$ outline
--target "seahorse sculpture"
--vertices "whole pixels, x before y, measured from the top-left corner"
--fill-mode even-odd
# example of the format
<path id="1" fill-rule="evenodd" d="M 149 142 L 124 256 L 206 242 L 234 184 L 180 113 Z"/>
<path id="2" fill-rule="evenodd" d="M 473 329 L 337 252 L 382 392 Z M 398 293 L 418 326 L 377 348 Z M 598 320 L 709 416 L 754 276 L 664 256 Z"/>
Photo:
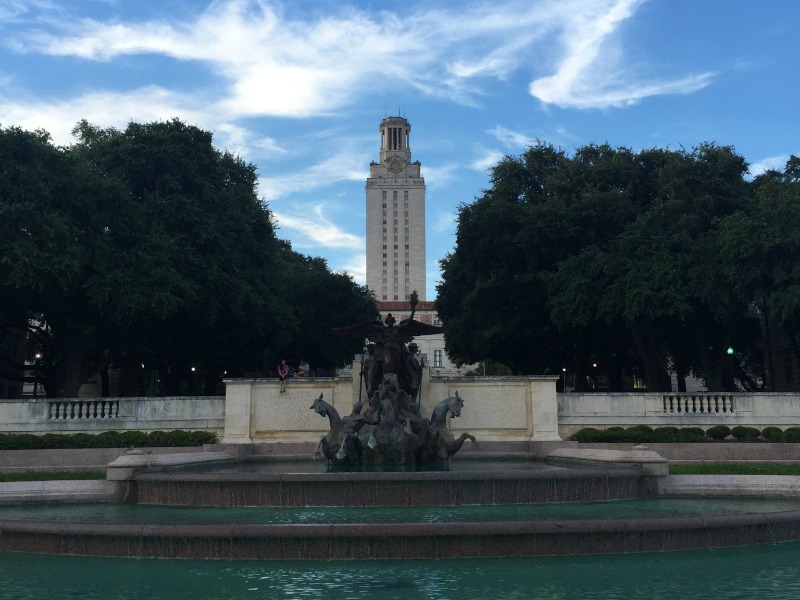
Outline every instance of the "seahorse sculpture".
<path id="1" fill-rule="evenodd" d="M 447 426 L 446 422 L 448 414 L 452 418 L 459 417 L 464 404 L 463 400 L 456 391 L 455 396 L 449 397 L 440 402 L 435 408 L 432 414 L 430 427 L 431 437 L 429 448 L 430 453 L 441 459 L 449 458 L 461 448 L 465 440 L 469 439 L 472 443 L 477 445 L 477 441 L 474 436 L 466 432 L 456 438 Z"/>
<path id="2" fill-rule="evenodd" d="M 315 457 L 325 456 L 329 461 L 338 464 L 360 464 L 362 455 L 362 446 L 356 434 L 358 427 L 364 422 L 359 420 L 357 416 L 352 415 L 346 419 L 342 419 L 334 407 L 323 399 L 323 393 L 314 401 L 310 408 L 322 416 L 328 417 L 330 425 L 330 431 L 321 438 L 315 451 Z"/>

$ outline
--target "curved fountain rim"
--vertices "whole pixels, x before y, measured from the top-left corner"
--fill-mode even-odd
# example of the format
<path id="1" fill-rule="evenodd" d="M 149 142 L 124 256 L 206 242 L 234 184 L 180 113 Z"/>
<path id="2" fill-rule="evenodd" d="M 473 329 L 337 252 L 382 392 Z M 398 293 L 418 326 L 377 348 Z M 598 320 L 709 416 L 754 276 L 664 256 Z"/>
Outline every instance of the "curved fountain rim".
<path id="1" fill-rule="evenodd" d="M 325 524 L 239 524 L 231 523 L 175 524 L 98 523 L 20 520 L 0 520 L 0 550 L 44 553 L 102 556 L 241 559 L 351 559 L 543 556 L 667 551 L 769 544 L 800 540 L 800 510 L 719 515 L 679 515 L 639 518 L 521 521 L 424 523 Z"/>
<path id="2" fill-rule="evenodd" d="M 573 479 L 603 477 L 640 477 L 642 473 L 641 469 L 634 467 L 581 467 L 534 471 L 522 469 L 505 469 L 458 471 L 380 471 L 328 472 L 323 473 L 307 472 L 239 472 L 221 473 L 164 469 L 156 471 L 135 473 L 131 479 L 138 481 L 154 481 L 167 480 L 171 481 L 214 482 L 226 481 L 239 482 L 317 481 L 321 482 L 366 481 L 470 481 L 477 480 L 486 481 L 514 479 Z"/>

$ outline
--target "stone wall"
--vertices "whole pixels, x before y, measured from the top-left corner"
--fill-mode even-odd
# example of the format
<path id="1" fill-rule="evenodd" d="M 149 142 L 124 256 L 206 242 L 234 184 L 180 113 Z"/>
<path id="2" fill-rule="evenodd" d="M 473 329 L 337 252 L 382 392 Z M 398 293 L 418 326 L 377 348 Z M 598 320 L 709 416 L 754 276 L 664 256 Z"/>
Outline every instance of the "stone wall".
<path id="1" fill-rule="evenodd" d="M 576 393 L 558 394 L 559 433 L 565 438 L 583 427 L 607 428 L 614 426 L 628 427 L 641 424 L 657 427 L 667 426 L 708 428 L 716 425 L 765 427 L 774 426 L 783 429 L 800 425 L 800 393 L 713 393 L 703 392 L 682 394 L 676 393 L 638 393 L 586 394 Z"/>
<path id="2" fill-rule="evenodd" d="M 113 398 L 89 398 L 67 399 L 28 398 L 16 400 L 0 400 L 0 431 L 4 433 L 98 433 L 111 430 L 118 431 L 135 430 L 144 431 L 165 430 L 207 430 L 222 435 L 224 428 L 225 398 L 220 396 Z"/>
<path id="3" fill-rule="evenodd" d="M 429 419 L 437 403 L 457 393 L 465 400 L 460 418 L 450 420 L 450 427 L 456 435 L 468 431 L 482 440 L 501 441 L 558 441 L 555 384 L 558 378 L 548 376 L 534 377 L 480 378 L 466 377 L 427 377 L 423 379 L 419 412 Z M 342 417 L 349 415 L 358 399 L 359 389 L 357 380 L 334 378 L 309 378 L 289 381 L 286 393 L 279 393 L 279 381 L 272 379 L 226 380 L 227 397 L 223 443 L 245 443 L 265 441 L 300 442 L 317 441 L 329 428 L 329 421 L 310 409 L 313 400 L 322 394 L 324 400 L 331 404 Z"/>
<path id="4" fill-rule="evenodd" d="M 429 418 L 436 403 L 457 393 L 465 400 L 461 415 L 449 424 L 456 435 L 466 430 L 484 441 L 546 441 L 564 439 L 581 428 L 644 425 L 710 428 L 715 425 L 789 428 L 800 425 L 800 393 L 675 394 L 635 393 L 605 394 L 555 393 L 555 377 L 431 377 L 427 369 L 421 395 L 421 414 Z M 177 429 L 215 431 L 226 443 L 275 442 L 316 442 L 328 428 L 328 421 L 309 408 L 320 394 L 343 416 L 350 414 L 359 394 L 358 380 L 343 377 L 290 380 L 286 394 L 280 394 L 277 379 L 227 380 L 226 397 L 179 397 L 64 399 L 28 398 L 20 400 L 0 400 L 0 433 L 97 433 L 110 430 L 167 431 Z"/>

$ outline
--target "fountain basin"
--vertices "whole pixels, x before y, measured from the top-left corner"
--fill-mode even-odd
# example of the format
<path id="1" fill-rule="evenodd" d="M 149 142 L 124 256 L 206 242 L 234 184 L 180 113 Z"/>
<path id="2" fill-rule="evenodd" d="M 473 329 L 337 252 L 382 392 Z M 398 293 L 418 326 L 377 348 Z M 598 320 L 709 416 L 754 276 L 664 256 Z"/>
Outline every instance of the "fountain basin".
<path id="1" fill-rule="evenodd" d="M 70 523 L 32 520 L 0 521 L 0 550 L 6 551 L 145 558 L 274 559 L 287 560 L 316 559 L 433 559 L 463 557 L 510 557 L 655 552 L 776 543 L 800 539 L 800 509 L 775 513 L 704 516 L 682 516 L 655 518 L 431 523 L 359 523 L 312 525 L 231 524 L 174 524 Z"/>

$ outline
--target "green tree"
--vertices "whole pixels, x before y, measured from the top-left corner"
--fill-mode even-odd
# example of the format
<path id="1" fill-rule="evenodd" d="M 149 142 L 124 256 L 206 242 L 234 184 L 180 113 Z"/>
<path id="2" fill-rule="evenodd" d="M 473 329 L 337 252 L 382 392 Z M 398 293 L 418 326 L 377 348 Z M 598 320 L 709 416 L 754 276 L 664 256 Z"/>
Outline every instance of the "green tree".
<path id="1" fill-rule="evenodd" d="M 712 389 L 733 389 L 735 366 L 724 351 L 735 340 L 742 349 L 759 343 L 748 300 L 737 294 L 723 279 L 723 258 L 717 250 L 720 221 L 747 203 L 751 189 L 744 179 L 745 161 L 730 148 L 704 144 L 690 152 L 653 149 L 635 153 L 625 148 L 591 145 L 578 149 L 572 159 L 546 145 L 536 144 L 518 158 L 507 157 L 493 170 L 492 187 L 472 204 L 460 207 L 456 249 L 442 261 L 443 277 L 436 304 L 443 319 L 449 354 L 468 363 L 492 358 L 510 365 L 518 372 L 558 372 L 567 364 L 576 375 L 576 388 L 583 389 L 595 363 L 608 377 L 613 390 L 621 388 L 623 370 L 642 373 L 650 390 L 669 390 L 668 369 L 678 373 L 680 383 L 689 371 L 705 378 Z"/>
<path id="2" fill-rule="evenodd" d="M 723 220 L 717 249 L 723 260 L 725 281 L 744 300 L 750 300 L 752 308 L 765 320 L 783 329 L 787 336 L 795 357 L 800 361 L 800 247 L 800 158 L 791 155 L 782 172 L 769 171 L 754 179 L 755 194 L 752 201 Z"/>
<path id="3" fill-rule="evenodd" d="M 36 365 L 48 394 L 74 396 L 87 377 L 113 366 L 122 368 L 122 393 L 136 393 L 144 369 L 158 369 L 164 394 L 214 392 L 222 376 L 265 373 L 280 349 L 293 348 L 325 367 L 339 366 L 353 354 L 352 341 L 330 337 L 330 327 L 375 315 L 373 299 L 347 276 L 330 272 L 323 260 L 300 256 L 277 238 L 268 208 L 256 196 L 256 168 L 238 157 L 214 149 L 211 133 L 177 120 L 127 126 L 126 130 L 102 129 L 83 121 L 73 130 L 78 142 L 67 148 L 55 147 L 45 132 L 26 132 L 18 128 L 0 129 L 0 216 L 6 236 L 0 239 L 0 328 L 10 336 L 28 328 L 35 349 L 43 355 Z"/>

